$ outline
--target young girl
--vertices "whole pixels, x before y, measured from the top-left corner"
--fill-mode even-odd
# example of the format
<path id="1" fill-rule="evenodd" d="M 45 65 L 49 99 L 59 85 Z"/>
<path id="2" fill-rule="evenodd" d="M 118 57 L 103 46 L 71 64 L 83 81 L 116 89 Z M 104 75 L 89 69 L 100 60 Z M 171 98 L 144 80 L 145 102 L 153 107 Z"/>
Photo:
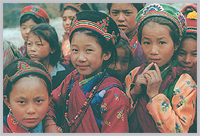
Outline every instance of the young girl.
<path id="1" fill-rule="evenodd" d="M 48 105 L 50 101 L 51 87 L 51 80 L 50 76 L 45 68 L 41 63 L 28 59 L 19 59 L 12 62 L 4 69 L 3 74 L 3 99 L 5 104 L 4 107 L 3 128 L 3 133 L 43 133 L 46 126 L 44 126 L 43 119 L 49 110 Z M 6 113 L 6 111 L 9 107 L 9 113 Z"/>
<path id="2" fill-rule="evenodd" d="M 181 45 L 178 50 L 178 56 L 177 54 L 178 61 L 180 66 L 186 68 L 190 73 L 196 83 L 197 83 L 197 13 L 198 12 L 194 11 L 187 14 L 187 19 L 186 17 L 187 25 L 186 34 L 183 38 L 181 42 Z M 194 123 L 191 127 L 189 132 L 196 133 L 197 131 L 197 118 L 195 118 Z"/>
<path id="3" fill-rule="evenodd" d="M 148 5 L 137 14 L 136 21 L 138 28 L 138 39 L 141 44 L 147 62 L 132 70 L 126 78 L 126 85 L 127 93 L 132 99 L 133 106 L 131 112 L 132 114 L 129 121 L 130 123 L 130 132 L 143 132 L 148 133 L 152 132 L 173 133 L 187 133 L 194 120 L 197 91 L 196 84 L 190 75 L 186 73 L 179 67 L 177 67 L 176 51 L 180 44 L 180 40 L 184 33 L 186 26 L 185 18 L 177 9 L 167 4 L 157 4 L 155 3 Z"/>
<path id="4" fill-rule="evenodd" d="M 21 12 L 20 23 L 20 27 L 21 35 L 25 42 L 24 41 L 24 45 L 19 48 L 20 51 L 23 56 L 27 55 L 26 54 L 26 43 L 28 38 L 28 34 L 31 28 L 35 25 L 42 23 L 49 23 L 50 19 L 47 13 L 40 7 L 36 5 L 30 5 L 25 7 L 24 7 Z"/>
<path id="5" fill-rule="evenodd" d="M 110 76 L 106 71 L 107 66 L 111 63 L 116 56 L 115 44 L 119 41 L 120 37 L 119 29 L 114 21 L 107 15 L 101 12 L 89 11 L 83 11 L 76 14 L 76 15 L 72 22 L 69 36 L 70 40 L 71 52 L 70 57 L 73 65 L 76 69 L 66 77 L 59 87 L 52 92 L 53 96 L 54 108 L 58 123 L 62 127 L 64 132 L 89 133 L 100 133 L 117 132 L 121 133 L 128 132 L 129 128 L 128 127 L 129 99 L 123 91 L 121 82 L 115 78 Z M 47 129 L 50 129 L 55 126 L 51 126 Z"/>
<path id="6" fill-rule="evenodd" d="M 40 24 L 33 26 L 28 35 L 27 46 L 27 57 L 33 60 L 41 61 L 39 62 L 43 63 L 50 73 L 51 76 L 53 89 L 54 89 L 58 86 L 59 86 L 62 81 L 71 71 L 70 67 L 68 65 L 64 65 L 61 61 L 60 55 L 61 53 L 60 44 L 59 46 L 58 36 L 56 32 L 55 28 L 48 24 L 44 23 Z"/>
<path id="7" fill-rule="evenodd" d="M 129 69 L 131 61 L 132 61 L 133 57 L 128 39 L 123 31 L 120 31 L 121 37 L 120 41 L 119 42 L 116 46 L 117 53 L 117 57 L 115 61 L 113 61 L 108 67 L 108 71 L 109 69 L 110 75 L 111 75 L 115 77 L 120 80 L 123 84 L 124 85 L 125 76 L 129 73 L 128 69 Z"/>
<path id="8" fill-rule="evenodd" d="M 197 13 L 194 11 L 188 14 L 186 19 L 187 23 L 187 27 L 186 34 L 183 38 L 181 42 L 181 46 L 179 47 L 178 52 L 177 58 L 178 58 L 179 65 L 189 70 L 190 71 L 194 65 L 196 62 L 197 64 Z M 194 76 L 198 73 L 197 72 L 193 72 L 196 74 L 192 76 Z M 193 79 L 196 81 L 196 78 Z"/>
<path id="9" fill-rule="evenodd" d="M 137 33 L 135 23 L 134 24 L 135 20 L 137 14 L 143 7 L 145 3 L 108 3 L 107 6 L 108 11 L 110 16 L 117 24 L 120 29 L 124 31 L 129 40 L 129 41 L 134 59 L 131 63 L 130 68 L 135 68 L 136 66 L 140 66 L 145 59 L 142 51 L 141 46 L 138 41 L 137 37 Z"/>
<path id="10" fill-rule="evenodd" d="M 72 19 L 75 15 L 77 13 L 83 10 L 89 10 L 89 6 L 85 3 L 69 3 L 65 5 L 62 11 L 62 21 L 63 27 L 65 30 L 64 35 L 63 33 L 63 38 L 61 50 L 62 51 L 61 55 L 62 56 L 60 57 L 65 59 L 67 64 L 69 64 L 70 58 L 69 59 L 70 49 L 69 34 L 70 26 Z"/>

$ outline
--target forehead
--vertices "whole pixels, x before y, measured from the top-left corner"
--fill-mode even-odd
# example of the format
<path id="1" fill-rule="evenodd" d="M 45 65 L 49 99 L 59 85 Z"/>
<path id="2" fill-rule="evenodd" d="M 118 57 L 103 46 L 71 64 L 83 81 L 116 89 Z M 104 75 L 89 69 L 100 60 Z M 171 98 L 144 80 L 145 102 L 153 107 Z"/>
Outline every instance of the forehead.
<path id="1" fill-rule="evenodd" d="M 130 10 L 137 9 L 130 3 L 113 3 L 111 7 L 111 10 Z"/>

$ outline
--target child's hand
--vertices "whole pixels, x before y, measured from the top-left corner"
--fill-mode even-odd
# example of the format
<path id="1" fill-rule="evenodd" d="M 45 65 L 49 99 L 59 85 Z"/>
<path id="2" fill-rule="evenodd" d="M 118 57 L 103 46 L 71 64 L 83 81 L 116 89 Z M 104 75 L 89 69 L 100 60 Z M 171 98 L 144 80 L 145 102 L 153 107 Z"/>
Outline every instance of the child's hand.
<path id="1" fill-rule="evenodd" d="M 150 70 L 144 73 L 144 77 L 146 78 L 147 82 L 147 88 L 146 92 L 150 99 L 154 96 L 158 94 L 159 92 L 159 91 L 162 81 L 161 73 L 159 68 L 157 64 L 155 63 L 154 62 L 155 70 Z"/>
<path id="2" fill-rule="evenodd" d="M 44 129 L 45 129 L 45 133 L 62 133 L 62 129 L 56 125 L 56 124 L 53 119 L 50 118 L 52 117 L 46 117 L 44 124 L 45 124 Z"/>
<path id="3" fill-rule="evenodd" d="M 145 76 L 144 75 L 148 70 L 149 72 L 149 70 L 153 65 L 153 63 L 152 63 L 148 65 L 140 75 L 138 75 L 136 79 L 134 88 L 132 89 L 130 93 L 133 99 L 134 97 L 133 96 L 141 93 L 141 86 L 142 84 L 147 85 L 147 80 Z"/>
<path id="4" fill-rule="evenodd" d="M 69 39 L 69 34 L 66 32 L 64 32 L 63 36 L 62 34 L 63 40 L 64 41 L 65 41 Z"/>

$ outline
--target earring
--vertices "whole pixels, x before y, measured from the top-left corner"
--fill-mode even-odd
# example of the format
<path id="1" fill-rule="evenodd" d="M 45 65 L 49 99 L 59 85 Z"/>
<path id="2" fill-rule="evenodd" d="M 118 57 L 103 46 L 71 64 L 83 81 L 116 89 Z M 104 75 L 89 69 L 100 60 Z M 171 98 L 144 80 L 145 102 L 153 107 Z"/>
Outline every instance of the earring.
<path id="1" fill-rule="evenodd" d="M 12 112 L 11 106 L 10 108 L 9 106 L 9 111 Z"/>

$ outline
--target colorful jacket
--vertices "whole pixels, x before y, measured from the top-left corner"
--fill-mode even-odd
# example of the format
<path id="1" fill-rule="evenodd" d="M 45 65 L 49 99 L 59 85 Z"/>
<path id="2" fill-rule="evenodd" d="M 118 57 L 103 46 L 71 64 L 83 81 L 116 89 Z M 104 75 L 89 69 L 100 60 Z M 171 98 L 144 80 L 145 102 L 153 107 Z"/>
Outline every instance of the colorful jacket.
<path id="1" fill-rule="evenodd" d="M 138 131 L 143 132 L 150 132 L 175 133 L 187 133 L 190 127 L 193 123 L 193 121 L 195 117 L 195 109 L 196 105 L 197 89 L 196 84 L 195 82 L 189 74 L 185 73 L 179 76 L 176 81 L 171 84 L 174 84 L 170 86 L 167 91 L 158 94 L 146 103 L 146 113 L 141 113 L 140 116 L 142 118 L 142 114 L 149 114 L 153 121 L 156 129 L 154 130 L 148 130 L 148 128 L 145 130 L 141 127 L 146 123 L 148 122 L 138 122 L 138 127 L 139 125 Z M 134 79 L 134 78 L 140 67 L 133 69 L 126 77 L 125 81 L 126 85 L 126 90 L 127 94 L 131 99 L 130 92 L 131 84 L 133 83 Z M 135 110 L 137 106 L 141 106 L 140 104 L 138 105 L 138 101 L 140 100 L 140 96 L 136 102 L 132 101 L 132 105 L 130 113 L 133 117 L 135 113 L 136 114 Z M 133 123 L 137 123 L 136 120 L 130 120 L 130 124 Z M 131 130 L 133 129 L 131 125 L 130 126 L 130 132 L 134 132 L 132 131 Z M 148 120 L 143 117 L 144 119 L 140 119 L 143 120 Z M 169 92 L 174 92 L 172 93 Z"/>
<path id="2" fill-rule="evenodd" d="M 114 133 L 114 132 L 118 133 L 129 132 L 128 123 L 128 118 L 130 103 L 129 99 L 126 94 L 122 90 L 122 86 L 120 81 L 115 78 L 110 76 L 106 74 L 106 77 L 100 85 L 89 106 L 79 126 L 75 132 L 82 133 L 97 133 L 101 132 L 106 133 Z M 102 79 L 105 72 L 98 73 L 98 74 L 88 79 L 83 79 L 83 76 L 79 74 L 75 69 L 68 75 L 58 88 L 57 88 L 52 92 L 53 96 L 53 100 L 52 109 L 56 115 L 58 123 L 62 127 L 66 127 L 70 124 L 72 124 L 69 132 L 72 132 L 81 116 L 83 115 L 81 110 L 87 101 L 92 95 L 93 89 Z M 68 119 L 70 123 L 67 123 L 66 118 Z M 64 109 L 68 106 L 68 110 Z M 66 128 L 62 128 L 65 132 Z M 69 95 L 65 95 L 69 93 Z"/>

